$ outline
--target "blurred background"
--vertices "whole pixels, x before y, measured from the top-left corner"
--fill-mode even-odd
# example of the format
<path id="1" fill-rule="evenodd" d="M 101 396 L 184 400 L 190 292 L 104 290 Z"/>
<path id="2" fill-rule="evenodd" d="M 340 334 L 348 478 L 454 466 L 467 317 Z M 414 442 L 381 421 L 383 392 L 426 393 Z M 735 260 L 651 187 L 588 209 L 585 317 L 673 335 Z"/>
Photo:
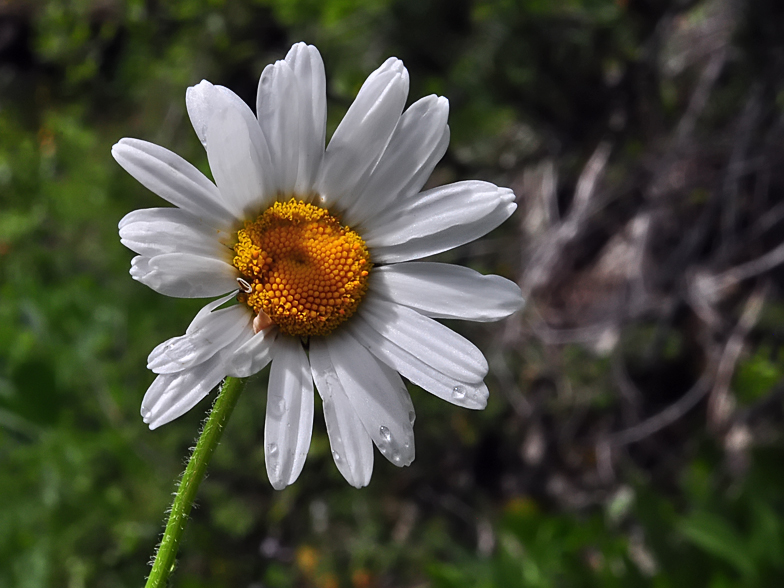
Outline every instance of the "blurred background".
<path id="1" fill-rule="evenodd" d="M 450 99 L 452 143 L 430 184 L 477 178 L 514 188 L 519 206 L 513 218 L 484 239 L 439 257 L 518 280 L 529 302 L 525 311 L 498 324 L 449 324 L 479 344 L 490 360 L 490 402 L 483 413 L 459 409 L 411 386 L 416 413 L 417 460 L 400 471 L 377 454 L 372 483 L 361 491 L 346 485 L 331 460 L 323 419 L 317 412 L 312 447 L 300 481 L 279 493 L 266 480 L 262 445 L 266 371 L 248 386 L 219 446 L 186 533 L 173 586 L 273 588 L 498 587 L 768 587 L 784 585 L 784 272 L 784 6 L 779 0 L 171 0 L 0 0 L 0 588 L 141 586 L 183 463 L 210 402 L 152 433 L 139 418 L 140 401 L 153 376 L 145 368 L 145 356 L 159 341 L 181 334 L 202 302 L 166 298 L 133 281 L 127 273 L 132 254 L 118 243 L 117 221 L 133 209 L 163 204 L 112 161 L 109 147 L 124 136 L 163 144 L 209 173 L 205 153 L 189 125 L 184 90 L 204 78 L 229 87 L 253 105 L 260 71 L 300 39 L 319 46 L 327 69 L 331 133 L 367 75 L 392 54 L 403 59 L 411 74 L 410 102 L 434 92 Z"/>

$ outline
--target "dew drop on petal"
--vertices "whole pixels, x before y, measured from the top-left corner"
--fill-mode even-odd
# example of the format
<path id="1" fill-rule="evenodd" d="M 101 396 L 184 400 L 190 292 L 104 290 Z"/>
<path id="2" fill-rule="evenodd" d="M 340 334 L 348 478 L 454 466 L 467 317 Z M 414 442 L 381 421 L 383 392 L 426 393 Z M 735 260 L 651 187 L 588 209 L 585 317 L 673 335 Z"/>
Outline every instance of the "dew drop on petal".
<path id="1" fill-rule="evenodd" d="M 390 442 L 392 437 L 391 436 L 390 430 L 385 426 L 381 426 L 379 430 L 381 436 L 386 442 Z"/>
<path id="2" fill-rule="evenodd" d="M 332 453 L 333 458 L 335 462 L 339 462 L 341 458 L 338 452 L 333 450 Z"/>
<path id="3" fill-rule="evenodd" d="M 460 386 L 455 386 L 452 390 L 452 395 L 455 400 L 460 400 L 464 399 L 466 395 L 466 391 L 464 387 Z"/>
<path id="4" fill-rule="evenodd" d="M 277 444 L 273 443 L 269 443 L 267 446 L 267 452 L 269 456 L 274 456 L 278 453 L 278 448 Z"/>
<path id="5" fill-rule="evenodd" d="M 413 425 L 415 421 L 416 416 L 414 411 L 409 411 L 408 416 L 411 425 L 412 424 Z"/>

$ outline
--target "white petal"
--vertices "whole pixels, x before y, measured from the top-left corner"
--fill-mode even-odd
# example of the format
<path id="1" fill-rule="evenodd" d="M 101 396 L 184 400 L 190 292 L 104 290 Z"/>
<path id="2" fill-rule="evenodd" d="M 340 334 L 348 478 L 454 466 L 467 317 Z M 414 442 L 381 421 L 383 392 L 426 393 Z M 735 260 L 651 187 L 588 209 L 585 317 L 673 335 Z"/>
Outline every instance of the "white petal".
<path id="1" fill-rule="evenodd" d="M 468 268 L 451 264 L 423 262 L 409 262 L 375 268 L 370 277 L 370 287 L 372 291 L 389 300 L 412 308 L 431 318 L 459 319 L 485 322 L 499 320 L 522 308 L 523 300 L 520 289 L 515 283 L 496 275 L 483 275 Z"/>
<path id="2" fill-rule="evenodd" d="M 263 162 L 269 162 L 266 142 L 253 113 L 249 106 L 237 95 L 226 87 L 212 84 L 203 79 L 198 85 L 188 88 L 186 92 L 186 106 L 193 126 L 200 141 L 207 148 L 207 137 L 212 118 L 219 111 L 229 109 L 240 115 L 245 122 L 254 145 Z"/>
<path id="3" fill-rule="evenodd" d="M 237 295 L 238 291 L 237 289 L 227 295 L 212 301 L 203 306 L 197 313 L 185 331 L 185 337 L 201 330 L 206 324 L 210 322 L 212 313 Z M 153 349 L 148 356 L 148 367 L 158 355 L 164 353 L 170 342 L 182 338 L 176 337 L 160 344 Z"/>
<path id="4" fill-rule="evenodd" d="M 158 145 L 135 139 L 124 138 L 112 147 L 112 155 L 121 166 L 144 186 L 165 200 L 191 213 L 207 225 L 223 231 L 237 221 L 234 216 L 224 204 L 217 187 L 192 165 L 174 153 Z"/>
<path id="5" fill-rule="evenodd" d="M 243 344 L 249 336 L 249 331 L 243 331 L 235 341 L 206 361 L 194 367 L 175 374 L 158 375 L 146 393 L 142 402 L 141 412 L 144 422 L 154 429 L 177 418 L 192 408 L 214 388 L 226 376 L 226 362 L 233 349 Z"/>
<path id="6" fill-rule="evenodd" d="M 371 478 L 373 466 L 373 443 L 355 409 L 348 397 L 336 373 L 323 337 L 313 337 L 310 342 L 310 351 L 309 356 L 313 378 L 323 402 L 324 416 L 334 462 L 343 476 L 353 487 L 360 488 L 366 486 Z"/>
<path id="7" fill-rule="evenodd" d="M 387 200 L 386 205 L 375 215 L 363 214 L 366 218 L 363 222 L 363 227 L 370 229 L 376 227 L 379 219 L 385 218 L 395 210 L 405 210 L 421 193 L 417 191 L 412 192 L 414 186 L 423 187 L 430 177 L 433 170 L 446 152 L 449 144 L 450 136 L 450 130 L 447 125 L 437 145 L 412 176 L 397 198 Z"/>
<path id="8" fill-rule="evenodd" d="M 150 263 L 151 258 L 140 255 L 135 257 L 131 261 L 131 267 L 129 272 L 132 278 L 143 283 L 143 281 L 147 275 L 151 272 Z"/>
<path id="9" fill-rule="evenodd" d="M 323 205 L 346 210 L 357 197 L 387 145 L 400 117 L 407 97 L 409 81 L 407 72 L 400 61 L 395 58 L 390 58 L 366 80 L 348 111 L 333 135 L 326 150 L 316 187 L 321 196 Z"/>
<path id="10" fill-rule="evenodd" d="M 148 358 L 148 369 L 159 374 L 178 372 L 204 362 L 237 338 L 243 330 L 250 330 L 252 317 L 245 305 L 237 305 L 212 312 L 194 328 L 192 323 L 188 333 L 182 336 L 173 338 L 155 348 Z"/>
<path id="11" fill-rule="evenodd" d="M 294 72 L 298 84 L 299 152 L 299 163 L 294 192 L 303 195 L 311 192 L 324 154 L 326 126 L 326 80 L 323 62 L 317 49 L 313 46 L 298 43 L 292 46 L 285 59 Z"/>
<path id="12" fill-rule="evenodd" d="M 298 338 L 284 336 L 278 337 L 273 348 L 273 357 L 269 381 L 264 435 L 266 467 L 271 484 L 276 489 L 281 489 L 295 481 L 302 470 L 310 446 L 314 410 L 313 383 L 306 354 Z"/>
<path id="13" fill-rule="evenodd" d="M 288 63 L 284 61 L 279 61 L 266 67 L 260 77 L 257 98 L 257 117 L 263 133 L 268 143 L 274 177 L 273 186 L 276 192 L 289 195 L 293 193 L 297 177 L 300 153 L 300 138 L 299 123 L 300 119 L 299 92 L 295 75 Z"/>
<path id="14" fill-rule="evenodd" d="M 448 130 L 447 123 L 449 107 L 447 98 L 431 95 L 417 101 L 403 113 L 387 147 L 359 197 L 344 215 L 346 222 L 351 225 L 358 224 L 364 227 L 372 227 L 374 217 L 388 206 L 406 200 L 419 192 L 446 150 L 448 143 Z M 447 141 L 442 140 L 446 133 Z"/>
<path id="15" fill-rule="evenodd" d="M 150 258 L 139 255 L 132 260 L 130 273 L 133 278 L 160 293 L 171 297 L 188 298 L 212 297 L 223 294 L 236 288 L 236 278 L 238 274 L 236 268 L 221 260 L 185 253 L 169 253 Z"/>
<path id="16" fill-rule="evenodd" d="M 274 181 L 271 164 L 265 168 L 251 140 L 251 133 L 245 120 L 235 109 L 225 108 L 215 112 L 209 124 L 206 149 L 211 170 L 221 194 L 228 208 L 233 211 L 238 218 L 247 218 L 257 214 L 274 199 L 275 190 L 271 182 Z M 258 133 L 258 125 L 254 117 L 253 123 Z"/>
<path id="17" fill-rule="evenodd" d="M 239 116 L 244 123 L 253 153 L 252 157 L 257 163 L 262 171 L 259 175 L 264 183 L 261 187 L 261 191 L 266 201 L 270 201 L 274 198 L 272 165 L 267 142 L 250 107 L 238 96 L 228 88 L 214 85 L 203 79 L 198 85 L 188 88 L 186 95 L 186 104 L 191 121 L 198 136 L 203 145 L 207 147 L 209 131 L 216 114 L 228 110 Z M 221 124 L 218 119 L 215 124 Z"/>
<path id="18" fill-rule="evenodd" d="M 209 320 L 212 312 L 225 304 L 238 294 L 239 290 L 235 289 L 230 293 L 207 304 L 198 311 L 194 318 L 186 329 L 186 334 L 190 334 L 201 328 L 203 324 Z"/>
<path id="19" fill-rule="evenodd" d="M 365 242 L 373 251 L 373 261 L 377 263 L 395 263 L 415 259 L 445 251 L 479 238 L 499 225 L 513 213 L 516 207 L 512 191 L 486 182 L 474 181 L 464 181 L 436 188 L 422 193 L 411 201 L 410 205 L 401 210 L 393 208 L 373 221 L 374 227 L 364 233 Z"/>
<path id="20" fill-rule="evenodd" d="M 381 335 L 407 351 L 446 376 L 465 382 L 480 383 L 488 371 L 488 364 L 481 351 L 468 340 L 440 323 L 409 308 L 389 301 L 369 292 L 361 306 L 359 314 L 371 327 Z"/>
<path id="21" fill-rule="evenodd" d="M 468 382 L 448 376 L 433 367 L 432 357 L 421 358 L 382 335 L 360 316 L 352 317 L 349 330 L 372 354 L 415 384 L 443 399 L 459 406 L 472 409 L 483 409 L 487 404 L 488 391 L 483 382 Z"/>
<path id="22" fill-rule="evenodd" d="M 323 158 L 326 127 L 326 82 L 323 63 L 316 48 L 299 42 L 291 48 L 285 59 L 267 67 L 261 77 L 257 97 L 257 114 L 261 128 L 267 140 L 275 172 L 277 192 L 287 195 L 296 194 L 304 197 L 312 192 L 319 167 Z"/>
<path id="23" fill-rule="evenodd" d="M 141 412 L 144 422 L 149 425 L 150 429 L 155 429 L 181 416 L 192 408 L 212 390 L 221 380 L 224 376 L 223 367 L 216 357 L 189 370 L 175 374 L 158 375 L 143 398 Z"/>
<path id="24" fill-rule="evenodd" d="M 255 374 L 262 370 L 272 359 L 272 351 L 273 345 L 278 335 L 278 329 L 273 326 L 263 330 L 256 334 L 233 354 L 228 367 L 228 375 L 235 377 L 245 378 Z"/>
<path id="25" fill-rule="evenodd" d="M 339 381 L 347 397 L 373 441 L 385 457 L 397 466 L 407 466 L 413 461 L 415 454 L 413 426 L 414 415 L 405 385 L 399 375 L 378 361 L 355 339 L 345 329 L 331 334 L 325 343 Z"/>
<path id="26" fill-rule="evenodd" d="M 189 253 L 219 259 L 230 262 L 234 251 L 221 243 L 228 242 L 229 234 L 207 226 L 191 213 L 178 208 L 153 208 L 133 211 L 125 216 L 119 223 L 119 232 L 122 244 L 139 254 L 150 257 L 166 253 Z"/>

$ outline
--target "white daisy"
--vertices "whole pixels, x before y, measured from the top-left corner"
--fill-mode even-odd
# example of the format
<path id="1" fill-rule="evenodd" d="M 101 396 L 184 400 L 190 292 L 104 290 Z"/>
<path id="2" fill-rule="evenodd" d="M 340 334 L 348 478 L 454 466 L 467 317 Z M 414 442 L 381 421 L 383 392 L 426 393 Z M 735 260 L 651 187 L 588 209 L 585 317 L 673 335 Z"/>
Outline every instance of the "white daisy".
<path id="1" fill-rule="evenodd" d="M 410 80 L 401 60 L 390 58 L 368 78 L 325 149 L 326 100 L 324 67 L 317 48 L 300 43 L 293 46 L 284 60 L 265 67 L 258 86 L 257 115 L 233 92 L 205 81 L 187 90 L 187 109 L 196 132 L 206 149 L 214 183 L 180 157 L 162 147 L 136 139 L 122 139 L 111 150 L 118 163 L 145 186 L 176 207 L 132 211 L 118 224 L 122 242 L 139 255 L 132 260 L 131 276 L 161 294 L 186 298 L 222 296 L 201 309 L 183 335 L 166 341 L 150 352 L 148 367 L 158 375 L 143 398 L 141 414 L 153 429 L 187 412 L 227 376 L 248 377 L 271 363 L 264 434 L 267 475 L 278 490 L 294 482 L 303 468 L 311 440 L 315 386 L 321 396 L 334 462 L 347 481 L 358 488 L 368 484 L 373 467 L 373 443 L 395 466 L 409 465 L 414 458 L 414 408 L 401 376 L 450 403 L 473 409 L 485 408 L 488 392 L 483 380 L 489 368 L 483 355 L 471 342 L 433 319 L 444 318 L 493 322 L 522 307 L 521 290 L 510 280 L 450 264 L 412 261 L 457 247 L 484 235 L 509 217 L 516 208 L 512 191 L 486 182 L 466 181 L 419 192 L 446 150 L 449 138 L 447 99 L 428 95 L 404 110 Z"/>

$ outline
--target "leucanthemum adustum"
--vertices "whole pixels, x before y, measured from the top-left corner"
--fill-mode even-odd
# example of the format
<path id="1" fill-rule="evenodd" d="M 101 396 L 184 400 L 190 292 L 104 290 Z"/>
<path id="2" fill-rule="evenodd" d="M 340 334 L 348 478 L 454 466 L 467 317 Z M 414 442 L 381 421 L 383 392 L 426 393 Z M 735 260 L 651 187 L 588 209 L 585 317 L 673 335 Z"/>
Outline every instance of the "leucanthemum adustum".
<path id="1" fill-rule="evenodd" d="M 369 484 L 373 463 L 373 443 L 395 466 L 409 465 L 414 458 L 414 409 L 402 376 L 448 402 L 471 409 L 485 408 L 488 392 L 483 380 L 489 368 L 483 355 L 472 343 L 434 319 L 499 320 L 522 307 L 521 290 L 511 281 L 450 264 L 413 261 L 462 245 L 484 235 L 508 218 L 516 208 L 512 191 L 481 181 L 464 181 L 420 192 L 449 142 L 448 101 L 432 94 L 404 109 L 409 87 L 408 73 L 400 60 L 391 58 L 369 76 L 325 149 L 326 99 L 324 66 L 317 48 L 300 43 L 293 46 L 284 59 L 264 68 L 258 87 L 257 115 L 231 90 L 204 81 L 186 91 L 187 110 L 195 130 L 206 151 L 214 183 L 183 159 L 162 147 L 136 139 L 122 139 L 111 150 L 118 163 L 146 187 L 175 206 L 132 211 L 118 223 L 122 243 L 137 253 L 130 271 L 133 278 L 164 295 L 187 298 L 218 297 L 199 312 L 183 335 L 163 342 L 150 353 L 147 367 L 158 375 L 143 398 L 141 414 L 152 429 L 169 422 L 191 409 L 226 376 L 249 377 L 271 362 L 264 433 L 266 467 L 271 484 L 278 490 L 294 482 L 303 468 L 311 440 L 315 386 L 321 397 L 334 462 L 348 482 L 357 488 Z"/>

